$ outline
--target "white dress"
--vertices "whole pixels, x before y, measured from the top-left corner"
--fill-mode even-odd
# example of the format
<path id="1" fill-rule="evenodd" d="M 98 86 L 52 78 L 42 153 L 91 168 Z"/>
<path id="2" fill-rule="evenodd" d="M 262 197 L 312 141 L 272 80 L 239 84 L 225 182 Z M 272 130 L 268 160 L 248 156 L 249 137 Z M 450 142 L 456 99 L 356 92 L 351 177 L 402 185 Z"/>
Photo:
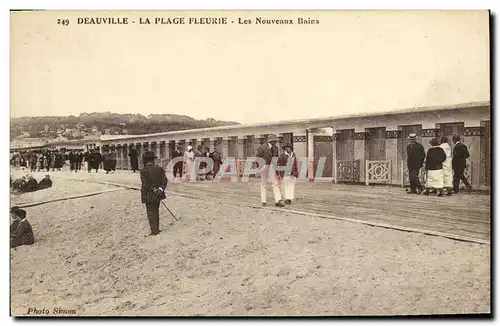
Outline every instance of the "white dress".
<path id="1" fill-rule="evenodd" d="M 452 188 L 453 186 L 453 181 L 452 160 L 452 153 L 450 145 L 448 143 L 444 143 L 439 146 L 444 150 L 444 151 L 446 155 L 446 159 L 443 163 L 443 186 L 446 188 Z"/>

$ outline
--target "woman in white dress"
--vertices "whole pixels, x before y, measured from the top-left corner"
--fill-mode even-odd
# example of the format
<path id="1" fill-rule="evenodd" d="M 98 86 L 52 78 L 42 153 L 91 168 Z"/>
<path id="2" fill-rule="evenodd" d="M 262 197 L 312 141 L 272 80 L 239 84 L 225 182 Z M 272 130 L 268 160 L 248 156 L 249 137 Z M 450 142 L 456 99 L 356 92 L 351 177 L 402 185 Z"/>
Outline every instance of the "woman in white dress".
<path id="1" fill-rule="evenodd" d="M 446 136 L 442 136 L 440 140 L 440 146 L 444 151 L 446 155 L 446 159 L 443 163 L 443 187 L 446 195 L 450 196 L 452 195 L 453 183 L 452 157 L 452 151 L 450 145 L 448 144 L 448 140 Z"/>
<path id="2" fill-rule="evenodd" d="M 427 176 L 426 181 L 426 190 L 424 191 L 424 195 L 428 195 L 432 192 L 437 192 L 437 196 L 442 196 L 444 183 L 443 176 L 443 163 L 446 159 L 446 155 L 443 149 L 439 146 L 439 142 L 437 138 L 432 138 L 430 142 L 431 146 L 427 152 L 425 166 Z"/>
<path id="3" fill-rule="evenodd" d="M 189 181 L 192 179 L 192 176 L 194 168 L 194 161 L 195 155 L 192 149 L 192 146 L 188 145 L 187 147 L 187 151 L 184 153 L 184 157 L 186 165 L 186 180 Z"/>

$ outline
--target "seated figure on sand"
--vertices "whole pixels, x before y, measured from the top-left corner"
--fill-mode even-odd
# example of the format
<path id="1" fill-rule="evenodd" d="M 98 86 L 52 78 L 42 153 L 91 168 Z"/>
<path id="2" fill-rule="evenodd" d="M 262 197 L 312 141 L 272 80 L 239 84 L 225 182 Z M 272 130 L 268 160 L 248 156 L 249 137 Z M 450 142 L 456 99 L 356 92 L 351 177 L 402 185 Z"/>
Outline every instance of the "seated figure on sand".
<path id="1" fill-rule="evenodd" d="M 44 179 L 41 180 L 38 184 L 38 190 L 40 190 L 52 187 L 52 180 L 50 179 L 50 175 L 46 175 Z"/>
<path id="2" fill-rule="evenodd" d="M 30 224 L 26 218 L 26 211 L 16 206 L 11 208 L 11 214 L 10 237 L 10 244 L 11 248 L 24 245 L 31 245 L 35 242 L 32 228 Z"/>
<path id="3" fill-rule="evenodd" d="M 26 179 L 26 182 L 22 185 L 21 190 L 21 192 L 32 192 L 38 190 L 38 183 L 36 179 L 31 175 L 28 175 Z"/>

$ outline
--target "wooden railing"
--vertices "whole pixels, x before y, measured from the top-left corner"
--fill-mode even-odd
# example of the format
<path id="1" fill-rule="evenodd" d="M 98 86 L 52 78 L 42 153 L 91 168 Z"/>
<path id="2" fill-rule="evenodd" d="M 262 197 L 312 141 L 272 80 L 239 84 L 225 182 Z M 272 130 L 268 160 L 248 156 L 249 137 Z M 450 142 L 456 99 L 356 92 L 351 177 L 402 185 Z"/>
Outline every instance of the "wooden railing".
<path id="1" fill-rule="evenodd" d="M 360 182 L 360 160 L 358 159 L 356 160 L 340 160 L 336 161 L 334 172 L 334 179 L 335 183 L 340 182 Z"/>
<path id="2" fill-rule="evenodd" d="M 371 183 L 385 183 L 392 184 L 392 164 L 391 160 L 384 160 L 374 161 L 366 160 L 365 171 L 365 182 L 367 186 Z"/>

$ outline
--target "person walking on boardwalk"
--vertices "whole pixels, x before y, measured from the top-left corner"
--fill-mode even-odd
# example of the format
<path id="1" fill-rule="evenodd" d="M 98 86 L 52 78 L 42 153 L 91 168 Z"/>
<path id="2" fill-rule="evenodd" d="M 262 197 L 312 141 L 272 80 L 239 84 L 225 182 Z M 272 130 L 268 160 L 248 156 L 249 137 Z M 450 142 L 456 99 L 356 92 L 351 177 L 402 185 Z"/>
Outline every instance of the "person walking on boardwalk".
<path id="1" fill-rule="evenodd" d="M 282 183 L 283 196 L 285 200 L 285 204 L 291 204 L 294 199 L 295 185 L 296 179 L 299 175 L 298 168 L 298 163 L 295 154 L 292 149 L 292 144 L 286 144 L 281 147 L 285 151 L 278 160 L 278 166 L 283 168 L 288 166 L 289 160 L 292 160 L 291 167 L 291 171 L 279 171 L 280 178 Z"/>
<path id="2" fill-rule="evenodd" d="M 102 156 L 99 151 L 100 150 L 95 149 L 92 154 L 92 168 L 96 170 L 96 173 L 98 173 L 99 168 L 102 161 Z"/>
<path id="3" fill-rule="evenodd" d="M 268 141 L 259 148 L 257 152 L 256 156 L 264 159 L 265 163 L 261 170 L 261 202 L 263 206 L 267 206 L 267 184 L 270 178 L 271 182 L 275 200 L 275 206 L 279 207 L 283 207 L 285 205 L 282 199 L 280 187 L 277 175 L 272 161 L 273 157 L 278 157 L 278 149 L 276 145 L 277 139 L 275 135 L 272 134 L 268 136 Z"/>
<path id="4" fill-rule="evenodd" d="M 151 231 L 150 235 L 156 235 L 161 231 L 159 228 L 159 207 L 162 199 L 166 199 L 165 192 L 168 182 L 164 169 L 153 162 L 157 158 L 153 151 L 147 151 L 143 156 L 144 167 L 140 170 L 141 186 L 141 202 L 145 204 L 148 219 Z"/>
<path id="5" fill-rule="evenodd" d="M 452 159 L 452 151 L 450 145 L 448 144 L 448 140 L 446 136 L 442 136 L 440 140 L 440 146 L 446 154 L 446 159 L 443 163 L 443 188 L 445 192 L 445 195 L 452 196 L 453 182 Z"/>
<path id="6" fill-rule="evenodd" d="M 114 148 L 112 148 L 110 154 L 110 170 L 113 174 L 116 170 L 117 158 L 117 156 L 116 152 Z"/>
<path id="7" fill-rule="evenodd" d="M 111 160 L 109 150 L 106 150 L 103 156 L 103 167 L 106 172 L 108 175 L 111 170 Z"/>
<path id="8" fill-rule="evenodd" d="M 464 174 L 466 166 L 466 159 L 470 157 L 470 155 L 467 146 L 460 141 L 460 136 L 456 135 L 453 135 L 452 140 L 455 145 L 453 151 L 452 165 L 453 173 L 453 189 L 455 193 L 459 193 L 459 185 L 461 180 L 467 188 L 469 194 L 472 192 L 472 188 Z"/>
<path id="9" fill-rule="evenodd" d="M 416 141 L 416 133 L 411 133 L 408 137 L 410 142 L 407 147 L 407 165 L 409 173 L 410 189 L 409 194 L 419 194 L 424 190 L 420 182 L 419 175 L 420 170 L 423 165 L 425 158 L 425 151 L 422 145 Z"/>
<path id="10" fill-rule="evenodd" d="M 92 154 L 93 150 L 91 149 L 89 149 L 84 155 L 87 166 L 88 173 L 91 173 L 92 165 L 93 165 L 92 158 Z"/>
<path id="11" fill-rule="evenodd" d="M 431 148 L 429 148 L 426 159 L 425 164 L 425 169 L 427 173 L 426 184 L 426 189 L 424 193 L 426 196 L 432 191 L 436 191 L 438 197 L 443 195 L 444 180 L 443 177 L 443 163 L 446 159 L 446 155 L 443 149 L 439 146 L 439 142 L 437 138 L 432 138 L 430 141 Z"/>
<path id="12" fill-rule="evenodd" d="M 184 157 L 186 165 L 186 180 L 188 181 L 192 180 L 193 176 L 194 168 L 194 153 L 191 145 L 188 145 L 187 148 L 186 152 L 184 153 Z"/>
<path id="13" fill-rule="evenodd" d="M 182 179 L 183 167 L 183 162 L 180 160 L 174 164 L 173 168 L 173 172 L 174 178 L 177 178 L 177 176 L 181 179 Z M 183 154 L 180 147 L 178 145 L 172 155 L 172 159 L 174 159 L 178 157 L 183 157 Z"/>
<path id="14" fill-rule="evenodd" d="M 136 149 L 132 147 L 130 147 L 130 153 L 127 155 L 130 157 L 130 161 L 131 169 L 132 169 L 134 173 L 139 170 L 138 165 L 138 154 Z"/>

